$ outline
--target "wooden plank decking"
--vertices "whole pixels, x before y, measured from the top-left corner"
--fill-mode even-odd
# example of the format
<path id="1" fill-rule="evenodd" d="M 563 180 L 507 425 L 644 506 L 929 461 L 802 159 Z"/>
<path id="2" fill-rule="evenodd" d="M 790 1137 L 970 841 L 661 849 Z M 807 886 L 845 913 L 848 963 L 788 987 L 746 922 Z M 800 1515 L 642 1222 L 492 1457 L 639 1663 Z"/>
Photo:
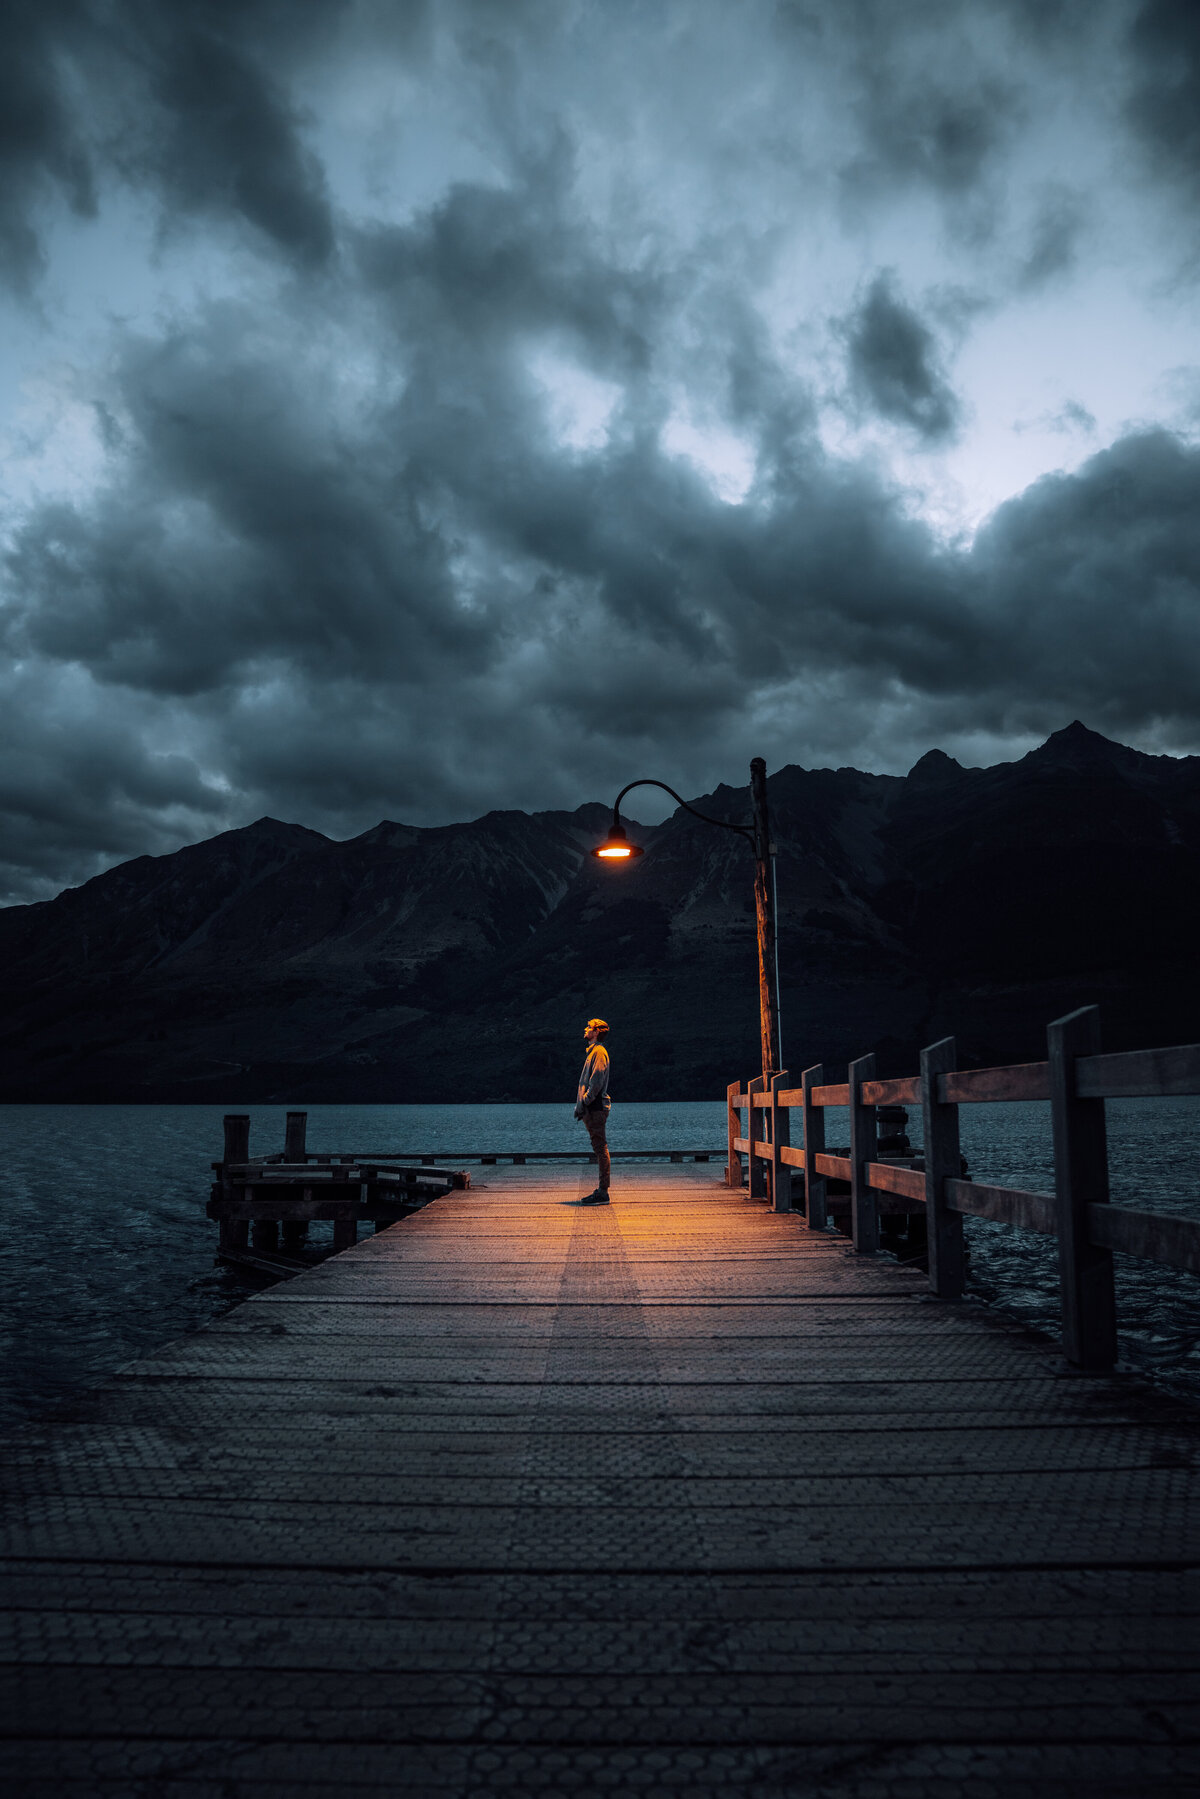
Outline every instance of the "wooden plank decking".
<path id="1" fill-rule="evenodd" d="M 819 1795 L 832 1799 L 1200 1792 L 1200 1614 L 1194 1498 L 1195 1415 L 1125 1378 L 1070 1376 L 1051 1345 L 974 1305 L 930 1303 L 921 1278 L 725 1192 L 709 1167 L 623 1170 L 612 1208 L 579 1208 L 587 1169 L 504 1169 L 122 1372 L 57 1422 L 10 1438 L 4 1460 L 5 1666 L 0 1786 L 6 1793 L 160 1799 L 313 1799 L 326 1794 L 577 1793 Z"/>

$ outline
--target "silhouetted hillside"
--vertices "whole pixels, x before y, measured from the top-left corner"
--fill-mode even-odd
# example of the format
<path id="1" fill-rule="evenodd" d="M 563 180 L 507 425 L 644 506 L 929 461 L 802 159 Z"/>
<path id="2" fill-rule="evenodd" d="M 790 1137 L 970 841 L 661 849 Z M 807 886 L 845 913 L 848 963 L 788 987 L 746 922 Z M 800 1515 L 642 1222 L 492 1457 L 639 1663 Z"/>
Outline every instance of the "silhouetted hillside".
<path id="1" fill-rule="evenodd" d="M 0 1021 L 0 1097 L 6 1099 L 421 1100 L 552 1099 L 571 1095 L 584 1017 L 598 1011 L 612 1021 L 617 1093 L 626 1098 L 711 1097 L 756 1065 L 757 1035 L 751 864 L 746 845 L 679 812 L 659 827 L 633 830 L 649 853 L 626 869 L 600 866 L 585 853 L 607 825 L 609 807 L 596 802 L 573 813 L 493 813 L 471 823 L 426 829 L 385 822 L 344 844 L 270 818 L 161 858 L 138 858 L 46 903 L 0 911 L 0 951 L 6 971 Z M 920 1044 L 955 1030 L 964 1059 L 1036 1058 L 1046 1020 L 1079 1002 L 1100 1001 L 1110 1046 L 1195 1038 L 1198 991 L 1191 923 L 1200 872 L 1200 759 L 1144 756 L 1074 724 L 1016 763 L 972 770 L 933 750 L 905 778 L 785 767 L 768 782 L 778 859 L 784 1049 L 791 1070 L 876 1049 L 889 1071 L 911 1071 Z M 748 817 L 749 791 L 722 786 L 696 804 L 731 820 Z"/>

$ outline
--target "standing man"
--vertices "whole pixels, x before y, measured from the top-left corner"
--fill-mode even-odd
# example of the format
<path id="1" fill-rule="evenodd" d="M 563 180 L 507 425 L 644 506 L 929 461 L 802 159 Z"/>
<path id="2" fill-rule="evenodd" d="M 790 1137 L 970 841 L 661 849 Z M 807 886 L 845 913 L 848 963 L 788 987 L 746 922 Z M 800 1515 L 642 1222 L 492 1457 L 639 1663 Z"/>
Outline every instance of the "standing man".
<path id="1" fill-rule="evenodd" d="M 599 1172 L 597 1188 L 579 1202 L 586 1205 L 610 1203 L 610 1157 L 606 1139 L 606 1125 L 610 1102 L 608 1091 L 610 1059 L 602 1039 L 606 1036 L 609 1028 L 605 1020 L 594 1018 L 588 1021 L 584 1035 L 589 1049 L 581 1073 L 574 1116 L 585 1123 L 592 1149 L 597 1157 Z"/>

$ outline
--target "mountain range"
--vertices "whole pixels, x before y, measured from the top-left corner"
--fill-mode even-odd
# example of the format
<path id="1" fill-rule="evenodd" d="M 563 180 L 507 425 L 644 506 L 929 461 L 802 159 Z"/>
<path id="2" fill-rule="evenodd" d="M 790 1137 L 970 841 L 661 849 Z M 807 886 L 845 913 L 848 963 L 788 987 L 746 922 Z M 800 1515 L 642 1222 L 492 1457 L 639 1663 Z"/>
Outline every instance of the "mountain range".
<path id="1" fill-rule="evenodd" d="M 425 828 L 385 822 L 344 843 L 270 818 L 161 857 L 138 857 L 46 902 L 0 910 L 0 1099 L 10 1101 L 400 1102 L 571 1100 L 588 1015 L 609 1019 L 617 1099 L 712 1098 L 757 1067 L 757 992 L 751 858 L 745 842 L 678 811 L 659 826 L 629 826 L 646 855 L 616 868 L 589 857 L 612 814 L 595 802 L 572 812 L 493 812 L 473 822 Z M 933 749 L 904 777 L 785 766 L 768 780 L 777 869 L 782 1039 L 791 1073 L 823 1060 L 837 1079 L 847 1058 L 875 1049 L 883 1073 L 913 1073 L 920 1046 L 954 1032 L 963 1064 L 1040 1058 L 1046 1021 L 1081 1003 L 1101 1003 L 1107 1048 L 1195 1039 L 1197 1032 L 1196 898 L 1200 873 L 1200 758 L 1144 755 L 1074 723 L 1016 762 L 972 769 Z M 722 786 L 692 803 L 731 822 L 749 819 L 749 787 Z"/>

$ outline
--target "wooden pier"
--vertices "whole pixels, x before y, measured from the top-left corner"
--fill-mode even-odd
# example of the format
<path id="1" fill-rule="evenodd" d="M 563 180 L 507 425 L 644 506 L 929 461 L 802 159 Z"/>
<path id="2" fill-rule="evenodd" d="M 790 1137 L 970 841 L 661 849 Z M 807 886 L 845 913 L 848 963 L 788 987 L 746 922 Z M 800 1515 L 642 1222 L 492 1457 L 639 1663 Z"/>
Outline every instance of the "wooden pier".
<path id="1" fill-rule="evenodd" d="M 816 1796 L 820 1799 L 1111 1799 L 1200 1792 L 1200 1535 L 1194 1511 L 1197 1414 L 1125 1375 L 1074 1372 L 1054 1344 L 971 1302 L 936 1299 L 923 1276 L 723 1186 L 705 1166 L 621 1168 L 610 1208 L 580 1208 L 587 1168 L 501 1166 L 110 1379 L 56 1421 L 10 1438 L 3 1458 L 6 1637 L 0 1788 L 14 1799 L 265 1799 L 569 1793 Z"/>

